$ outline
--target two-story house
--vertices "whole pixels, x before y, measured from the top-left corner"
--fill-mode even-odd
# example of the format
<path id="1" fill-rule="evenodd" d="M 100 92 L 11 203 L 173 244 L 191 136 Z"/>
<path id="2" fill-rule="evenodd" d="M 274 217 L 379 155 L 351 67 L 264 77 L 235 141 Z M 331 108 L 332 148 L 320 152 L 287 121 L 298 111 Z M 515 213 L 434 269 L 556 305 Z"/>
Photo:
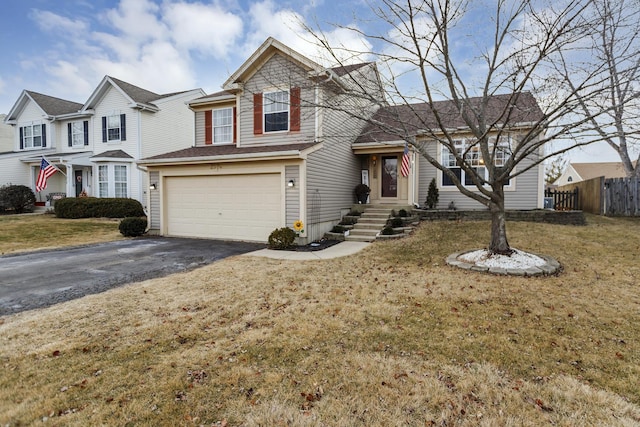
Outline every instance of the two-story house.
<path id="1" fill-rule="evenodd" d="M 480 204 L 463 195 L 435 168 L 411 149 L 408 154 L 409 164 L 401 174 L 405 143 L 398 138 L 384 132 L 384 121 L 392 118 L 411 127 L 411 118 L 403 116 L 397 107 L 387 105 L 377 69 L 373 62 L 333 68 L 325 68 L 270 37 L 222 86 L 222 91 L 192 100 L 189 104 L 196 117 L 195 143 L 193 147 L 146 158 L 140 163 L 147 168 L 152 189 L 149 195 L 150 231 L 163 235 L 265 241 L 274 229 L 292 225 L 299 220 L 305 223 L 298 242 L 303 243 L 320 239 L 355 204 L 354 187 L 363 181 L 371 187 L 370 203 L 392 206 L 411 206 L 425 200 L 429 182 L 435 177 L 441 190 L 441 204 L 455 201 L 460 208 L 483 209 Z M 542 168 L 534 167 L 508 184 L 507 206 L 512 209 L 533 209 L 542 206 Z M 421 139 L 419 126 L 415 126 L 416 140 L 427 145 L 433 154 L 444 159 L 448 155 L 439 144 Z M 531 96 L 521 96 L 524 110 L 536 115 L 541 112 Z M 460 130 L 460 144 L 465 144 L 465 129 Z M 461 126 L 452 114 L 452 125 Z M 524 114 L 523 123 L 533 117 Z"/>
<path id="2" fill-rule="evenodd" d="M 349 104 L 353 110 L 375 112 L 375 105 L 359 101 L 352 93 L 366 90 L 370 95 L 377 93 L 380 103 L 384 102 L 375 64 L 367 63 L 352 66 L 326 69 L 273 38 L 269 38 L 223 85 L 223 91 L 190 101 L 190 106 L 196 114 L 195 147 L 148 158 L 141 162 L 148 168 L 150 184 L 156 187 L 150 194 L 150 226 L 152 231 L 164 235 L 264 241 L 275 228 L 290 226 L 299 219 L 306 225 L 300 233 L 301 242 L 320 238 L 353 203 L 353 188 L 361 181 L 360 160 L 353 153 L 351 145 L 366 124 L 344 110 L 343 106 Z M 340 104 L 342 108 L 334 110 L 320 107 L 332 103 Z"/>
<path id="3" fill-rule="evenodd" d="M 46 189 L 35 194 L 39 202 L 45 202 L 49 193 L 63 193 L 72 198 L 81 194 L 98 197 L 127 197 L 136 199 L 146 206 L 148 186 L 146 171 L 136 163 L 142 158 L 192 145 L 194 129 L 193 114 L 187 105 L 188 101 L 205 94 L 201 89 L 161 95 L 106 75 L 84 104 L 61 99 L 27 90 L 23 91 L 4 120 L 15 128 L 12 152 L 0 154 L 0 184 L 22 184 L 34 189 L 42 157 L 62 171 L 49 178 Z"/>

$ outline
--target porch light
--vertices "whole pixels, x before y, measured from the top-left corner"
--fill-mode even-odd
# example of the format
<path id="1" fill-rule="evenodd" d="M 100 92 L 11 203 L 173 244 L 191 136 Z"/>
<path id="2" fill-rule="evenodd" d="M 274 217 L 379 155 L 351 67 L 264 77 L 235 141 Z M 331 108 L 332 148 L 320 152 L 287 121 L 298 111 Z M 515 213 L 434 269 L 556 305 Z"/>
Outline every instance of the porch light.
<path id="1" fill-rule="evenodd" d="M 149 189 L 152 190 L 156 190 L 157 188 L 157 183 L 152 183 L 151 185 L 150 183 Z"/>
<path id="2" fill-rule="evenodd" d="M 293 179 L 290 179 L 287 184 L 287 186 L 291 188 L 294 187 L 295 183 Z"/>

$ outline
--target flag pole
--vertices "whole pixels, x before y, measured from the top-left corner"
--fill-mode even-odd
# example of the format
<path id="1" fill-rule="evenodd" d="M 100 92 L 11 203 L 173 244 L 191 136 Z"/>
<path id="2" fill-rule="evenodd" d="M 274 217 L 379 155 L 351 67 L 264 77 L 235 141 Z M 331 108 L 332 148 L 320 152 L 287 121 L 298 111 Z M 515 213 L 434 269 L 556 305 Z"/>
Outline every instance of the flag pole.
<path id="1" fill-rule="evenodd" d="M 44 159 L 59 172 L 64 176 L 66 177 L 67 175 L 52 162 L 50 161 L 43 155 L 42 158 Z"/>

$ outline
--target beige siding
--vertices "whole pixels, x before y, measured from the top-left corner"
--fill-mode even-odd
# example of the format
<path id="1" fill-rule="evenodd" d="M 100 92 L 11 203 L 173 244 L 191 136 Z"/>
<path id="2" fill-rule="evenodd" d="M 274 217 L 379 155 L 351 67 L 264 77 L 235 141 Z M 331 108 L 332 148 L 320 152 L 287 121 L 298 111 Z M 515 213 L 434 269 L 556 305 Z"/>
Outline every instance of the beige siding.
<path id="1" fill-rule="evenodd" d="M 279 144 L 313 142 L 315 135 L 315 109 L 308 105 L 313 104 L 315 89 L 309 83 L 306 71 L 290 62 L 277 53 L 265 63 L 263 67 L 246 82 L 243 93 L 239 102 L 239 112 L 240 132 L 238 146 L 263 145 L 275 145 Z M 275 132 L 253 135 L 253 94 L 276 90 L 290 90 L 291 87 L 301 87 L 301 126 L 300 131 L 292 132 Z"/>
<path id="2" fill-rule="evenodd" d="M 442 187 L 442 173 L 434 167 L 423 157 L 419 155 L 419 169 L 420 173 L 419 180 L 418 203 L 424 206 L 426 199 L 429 185 L 432 178 L 436 178 L 439 190 L 439 196 L 438 209 L 446 209 L 453 200 L 457 209 L 487 209 L 484 205 L 460 193 L 456 187 Z M 539 207 L 540 199 L 540 174 L 544 172 L 542 166 L 537 166 L 512 179 L 511 186 L 505 188 L 505 209 L 518 210 L 535 209 Z M 426 146 L 428 153 L 438 159 L 440 154 L 436 143 L 431 143 Z M 516 168 L 526 168 L 534 160 L 522 161 Z"/>
<path id="3" fill-rule="evenodd" d="M 296 165 L 285 166 L 285 186 L 290 180 L 294 180 L 294 187 L 288 187 L 287 185 L 285 192 L 286 204 L 286 225 L 292 228 L 295 221 L 301 219 L 300 214 L 300 167 Z"/>
<path id="4" fill-rule="evenodd" d="M 205 111 L 198 111 L 194 113 L 195 115 L 195 146 L 205 146 Z"/>

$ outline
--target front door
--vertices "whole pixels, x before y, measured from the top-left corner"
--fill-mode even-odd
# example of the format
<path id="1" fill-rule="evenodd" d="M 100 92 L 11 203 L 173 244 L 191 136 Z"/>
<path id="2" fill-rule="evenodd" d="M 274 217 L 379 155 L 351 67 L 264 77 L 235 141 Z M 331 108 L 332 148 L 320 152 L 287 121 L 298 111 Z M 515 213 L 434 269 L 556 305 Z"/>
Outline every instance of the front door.
<path id="1" fill-rule="evenodd" d="M 381 197 L 390 197 L 397 198 L 397 188 L 398 182 L 397 177 L 398 173 L 398 160 L 397 156 L 383 156 L 381 164 L 382 169 L 381 192 Z"/>
<path id="2" fill-rule="evenodd" d="M 75 197 L 79 197 L 83 189 L 83 171 L 81 170 L 76 170 L 74 171 L 75 179 Z"/>

